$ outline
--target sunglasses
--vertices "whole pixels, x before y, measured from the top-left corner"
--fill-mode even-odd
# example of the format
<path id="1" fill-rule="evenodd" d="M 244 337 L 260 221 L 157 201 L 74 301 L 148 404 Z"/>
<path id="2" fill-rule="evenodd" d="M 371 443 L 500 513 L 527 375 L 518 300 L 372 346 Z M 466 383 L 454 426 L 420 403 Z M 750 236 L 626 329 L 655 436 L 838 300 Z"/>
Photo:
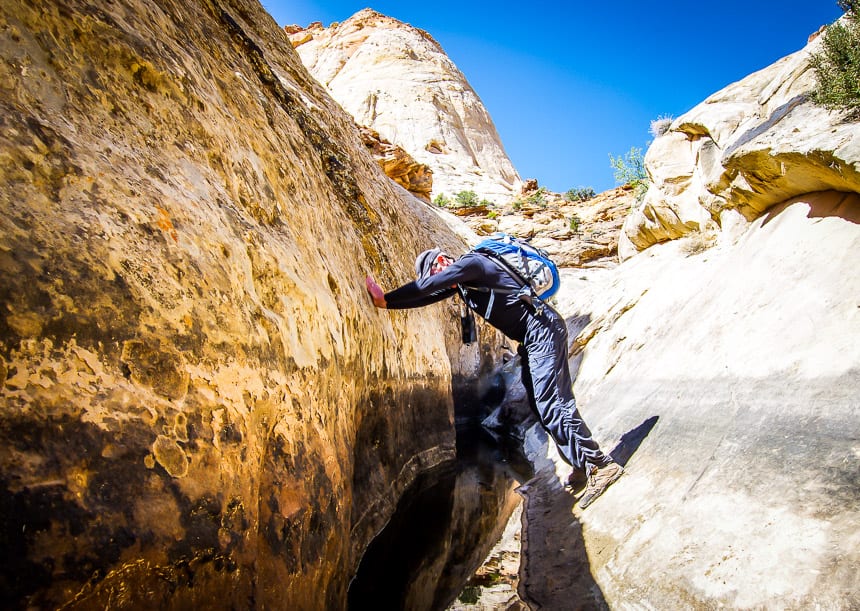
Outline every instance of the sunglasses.
<path id="1" fill-rule="evenodd" d="M 432 263 L 430 269 L 431 273 L 436 273 L 445 269 L 450 263 L 443 255 L 439 255 Z"/>

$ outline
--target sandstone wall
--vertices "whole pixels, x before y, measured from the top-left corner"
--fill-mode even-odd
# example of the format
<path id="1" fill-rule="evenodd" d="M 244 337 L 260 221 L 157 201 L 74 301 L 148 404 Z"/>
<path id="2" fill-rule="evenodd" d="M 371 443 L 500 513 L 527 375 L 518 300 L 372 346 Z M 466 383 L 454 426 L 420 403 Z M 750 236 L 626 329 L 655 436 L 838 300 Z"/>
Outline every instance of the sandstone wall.
<path id="1" fill-rule="evenodd" d="M 814 106 L 807 98 L 814 84 L 808 56 L 820 44 L 814 40 L 808 47 L 720 91 L 680 118 L 647 150 L 646 167 L 653 183 L 640 207 L 625 220 L 618 248 L 623 262 L 614 269 L 566 269 L 557 302 L 571 332 L 571 359 L 579 408 L 601 445 L 626 466 L 627 473 L 590 507 L 581 511 L 560 487 L 569 470 L 534 427 L 525 436 L 529 447 L 539 446 L 539 476 L 526 487 L 521 595 L 548 608 L 562 608 L 572 600 L 594 608 L 717 609 L 854 609 L 860 587 L 858 528 L 860 521 L 860 275 L 855 257 L 860 245 L 860 134 L 856 118 Z M 520 396 L 509 392 L 508 417 L 523 419 Z"/>
<path id="2" fill-rule="evenodd" d="M 646 153 L 645 163 L 651 185 L 640 207 L 626 221 L 619 241 L 619 254 L 625 259 L 651 245 L 695 232 L 736 236 L 771 206 L 801 195 L 830 189 L 845 192 L 860 192 L 860 132 L 855 121 L 843 113 L 829 111 L 812 103 L 808 98 L 816 83 L 809 57 L 821 49 L 821 40 L 818 36 L 801 50 L 717 92 L 685 114 L 674 120 L 666 134 L 655 139 Z"/>
<path id="3" fill-rule="evenodd" d="M 627 462 L 628 472 L 595 503 L 580 514 L 592 574 L 610 606 L 634 600 L 644 608 L 853 609 L 860 582 L 857 526 L 860 522 L 860 341 L 860 277 L 854 256 L 860 246 L 860 195 L 827 191 L 790 199 L 750 224 L 737 239 L 703 251 L 697 235 L 653 246 L 614 269 L 564 274 L 567 290 L 560 305 L 575 331 L 576 394 L 582 411 L 598 440 Z"/>
<path id="4" fill-rule="evenodd" d="M 387 287 L 410 278 L 415 254 L 434 241 L 457 253 L 464 245 L 426 207 L 385 177 L 365 149 L 353 122 L 306 72 L 281 28 L 254 2 L 241 0 L 62 2 L 11 0 L 0 7 L 0 296 L 0 478 L 4 556 L 0 576 L 3 606 L 54 608 L 338 608 L 361 552 L 389 516 L 395 500 L 417 471 L 453 455 L 451 376 L 467 378 L 486 365 L 486 347 L 460 348 L 455 311 L 445 304 L 414 312 L 377 312 L 363 290 L 364 273 L 373 273 Z"/>

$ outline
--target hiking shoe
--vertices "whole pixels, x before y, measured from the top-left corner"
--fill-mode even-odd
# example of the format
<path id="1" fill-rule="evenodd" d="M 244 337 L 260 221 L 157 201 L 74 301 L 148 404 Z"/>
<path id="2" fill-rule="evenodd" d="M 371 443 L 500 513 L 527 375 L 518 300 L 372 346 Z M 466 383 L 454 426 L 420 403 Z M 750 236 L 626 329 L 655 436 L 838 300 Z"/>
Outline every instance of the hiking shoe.
<path id="1" fill-rule="evenodd" d="M 568 477 L 565 484 L 565 489 L 574 494 L 576 494 L 584 488 L 587 482 L 587 478 L 583 469 L 574 468 Z"/>
<path id="2" fill-rule="evenodd" d="M 624 473 L 624 469 L 614 461 L 609 464 L 593 468 L 588 478 L 588 482 L 585 492 L 579 500 L 579 506 L 583 509 L 587 507 Z"/>

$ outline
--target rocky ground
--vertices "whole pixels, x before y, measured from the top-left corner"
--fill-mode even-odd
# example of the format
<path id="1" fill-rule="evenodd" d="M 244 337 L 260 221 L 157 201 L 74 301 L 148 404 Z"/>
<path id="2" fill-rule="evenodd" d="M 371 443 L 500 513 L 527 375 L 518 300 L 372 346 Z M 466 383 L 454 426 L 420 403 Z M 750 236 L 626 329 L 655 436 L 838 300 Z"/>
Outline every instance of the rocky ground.
<path id="1" fill-rule="evenodd" d="M 494 547 L 483 564 L 476 572 L 457 599 L 448 607 L 448 611 L 496 611 L 502 609 L 513 611 L 524 610 L 530 608 L 520 597 L 518 590 L 520 579 L 519 573 L 520 568 L 523 510 L 521 505 L 512 514 L 500 540 Z"/>
<path id="2" fill-rule="evenodd" d="M 480 236 L 500 231 L 531 239 L 532 244 L 547 251 L 560 267 L 569 267 L 614 264 L 617 251 L 619 232 L 624 219 L 636 203 L 632 190 L 626 187 L 619 187 L 582 200 L 569 201 L 562 195 L 549 192 L 527 181 L 521 194 L 502 206 L 449 207 L 450 211 L 461 219 Z"/>

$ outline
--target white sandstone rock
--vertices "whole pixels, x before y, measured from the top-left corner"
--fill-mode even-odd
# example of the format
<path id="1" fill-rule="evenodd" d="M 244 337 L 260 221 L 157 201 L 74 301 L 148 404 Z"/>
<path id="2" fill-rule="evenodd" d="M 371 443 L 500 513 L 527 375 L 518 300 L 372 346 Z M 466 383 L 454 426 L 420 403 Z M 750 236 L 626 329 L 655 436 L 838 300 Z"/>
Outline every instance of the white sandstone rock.
<path id="1" fill-rule="evenodd" d="M 403 148 L 419 162 L 429 165 L 433 172 L 433 195 L 444 194 L 451 198 L 460 191 L 471 190 L 483 197 L 501 204 L 516 193 L 521 181 L 503 147 L 496 129 L 482 102 L 465 77 L 433 38 L 425 32 L 366 8 L 344 22 L 325 29 L 317 26 L 290 35 L 296 50 L 312 75 L 324 85 L 343 108 L 355 118 L 356 122 L 376 130 L 382 137 Z"/>
<path id="2" fill-rule="evenodd" d="M 619 253 L 623 260 L 651 245 L 698 231 L 714 231 L 727 218 L 737 221 L 738 215 L 722 216 L 725 210 L 736 210 L 748 221 L 755 219 L 771 206 L 802 194 L 827 190 L 860 192 L 860 127 L 841 113 L 827 110 L 809 101 L 809 95 L 816 84 L 809 56 L 820 49 L 821 39 L 816 38 L 801 50 L 719 91 L 673 122 L 668 132 L 654 141 L 646 154 L 645 165 L 652 184 L 639 208 L 626 221 L 620 238 Z"/>

